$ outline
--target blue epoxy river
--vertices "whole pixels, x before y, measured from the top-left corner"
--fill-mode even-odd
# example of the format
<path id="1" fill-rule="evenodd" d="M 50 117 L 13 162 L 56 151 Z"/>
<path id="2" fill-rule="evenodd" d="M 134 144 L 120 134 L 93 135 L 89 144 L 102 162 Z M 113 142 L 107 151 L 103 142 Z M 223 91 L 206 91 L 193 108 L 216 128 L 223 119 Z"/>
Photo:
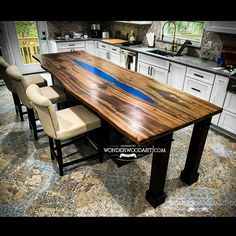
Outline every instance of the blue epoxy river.
<path id="1" fill-rule="evenodd" d="M 159 104 L 153 100 L 146 95 L 139 91 L 127 85 L 120 82 L 115 78 L 103 71 L 97 68 L 86 63 L 82 62 L 78 60 L 74 60 L 76 63 L 77 64 L 88 71 L 104 79 L 109 82 L 113 83 L 118 87 L 129 93 L 146 101 L 156 104 Z"/>

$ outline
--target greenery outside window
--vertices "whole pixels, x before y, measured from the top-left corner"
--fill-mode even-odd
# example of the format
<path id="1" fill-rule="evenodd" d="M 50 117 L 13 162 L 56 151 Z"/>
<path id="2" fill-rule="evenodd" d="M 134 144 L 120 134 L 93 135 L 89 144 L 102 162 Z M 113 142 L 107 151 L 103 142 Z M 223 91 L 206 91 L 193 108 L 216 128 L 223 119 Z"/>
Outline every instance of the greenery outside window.
<path id="1" fill-rule="evenodd" d="M 204 31 L 204 21 L 174 21 L 176 24 L 176 28 L 175 39 L 178 43 L 183 44 L 185 40 L 189 40 L 192 42 L 192 46 L 199 47 L 200 47 L 202 38 Z M 162 21 L 162 26 L 163 32 L 161 32 L 164 41 L 172 42 L 173 40 L 174 33 L 175 27 L 174 25 L 170 20 L 167 24 L 166 21 Z M 165 28 L 163 29 L 163 27 L 166 22 Z"/>

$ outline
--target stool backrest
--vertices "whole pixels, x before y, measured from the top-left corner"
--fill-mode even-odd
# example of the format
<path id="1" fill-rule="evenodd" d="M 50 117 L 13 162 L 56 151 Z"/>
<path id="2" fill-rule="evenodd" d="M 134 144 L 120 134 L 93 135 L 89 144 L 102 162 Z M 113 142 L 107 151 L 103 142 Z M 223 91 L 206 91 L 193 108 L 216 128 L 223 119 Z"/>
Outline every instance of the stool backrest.
<path id="1" fill-rule="evenodd" d="M 28 98 L 32 104 L 32 106 L 36 109 L 39 119 L 44 130 L 47 135 L 55 139 L 56 139 L 56 133 L 59 129 L 59 127 L 57 117 L 55 110 L 54 110 L 51 102 L 47 97 L 43 96 L 40 89 L 38 85 L 34 84 L 32 84 L 27 87 L 26 92 Z"/>
<path id="2" fill-rule="evenodd" d="M 24 106 L 25 106 L 28 108 L 32 108 L 32 107 L 27 97 L 26 92 L 26 88 L 28 87 L 29 83 L 21 73 L 19 69 L 14 65 L 10 65 L 6 70 L 6 74 L 8 77 L 12 82 L 20 99 Z"/>
<path id="3" fill-rule="evenodd" d="M 5 61 L 3 57 L 0 56 L 0 79 L 1 77 L 4 81 L 9 91 L 15 93 L 16 91 L 12 82 L 11 79 L 10 80 L 6 74 L 6 70 L 10 65 Z"/>

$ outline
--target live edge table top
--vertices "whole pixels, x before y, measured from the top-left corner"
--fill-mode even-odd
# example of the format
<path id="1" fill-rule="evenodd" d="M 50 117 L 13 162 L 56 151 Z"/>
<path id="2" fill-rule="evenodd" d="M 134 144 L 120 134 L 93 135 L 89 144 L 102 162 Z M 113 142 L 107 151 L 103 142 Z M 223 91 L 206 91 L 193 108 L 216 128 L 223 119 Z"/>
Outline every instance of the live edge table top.
<path id="1" fill-rule="evenodd" d="M 97 113 L 125 136 L 129 138 L 137 144 L 144 144 L 174 131 L 212 116 L 221 112 L 222 108 L 215 106 L 215 105 L 186 93 L 163 84 L 153 79 L 141 74 L 122 67 L 82 51 L 70 52 L 47 54 L 43 54 L 34 56 L 41 64 L 42 67 L 53 75 L 53 77 L 61 82 L 65 89 L 87 106 Z"/>

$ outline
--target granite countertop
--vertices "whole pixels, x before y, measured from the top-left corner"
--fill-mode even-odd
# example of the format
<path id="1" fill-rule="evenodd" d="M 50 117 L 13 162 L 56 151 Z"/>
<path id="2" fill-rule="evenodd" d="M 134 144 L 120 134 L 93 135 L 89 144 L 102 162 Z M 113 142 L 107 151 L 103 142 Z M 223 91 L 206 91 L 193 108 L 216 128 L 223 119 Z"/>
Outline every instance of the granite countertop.
<path id="1" fill-rule="evenodd" d="M 193 67 L 194 68 L 206 71 L 212 73 L 224 76 L 229 76 L 229 72 L 225 70 L 217 70 L 212 68 L 217 68 L 219 67 L 215 61 L 211 61 L 199 58 L 200 57 L 189 56 L 185 55 L 176 57 L 170 56 L 164 56 L 156 54 L 150 52 L 148 51 L 154 50 L 159 48 L 151 48 L 143 44 L 130 46 L 124 46 L 121 44 L 111 44 L 121 48 L 127 50 L 139 53 L 143 53 L 147 55 L 166 60 L 184 65 Z M 102 38 L 92 38 L 90 37 L 86 39 L 82 38 L 64 40 L 66 39 L 48 39 L 57 42 L 67 42 L 84 41 L 91 40 L 98 41 L 102 41 Z M 232 76 L 231 77 L 236 79 L 236 75 Z M 108 44 L 110 43 L 105 42 L 104 43 Z M 162 50 L 164 49 L 159 49 Z"/>

